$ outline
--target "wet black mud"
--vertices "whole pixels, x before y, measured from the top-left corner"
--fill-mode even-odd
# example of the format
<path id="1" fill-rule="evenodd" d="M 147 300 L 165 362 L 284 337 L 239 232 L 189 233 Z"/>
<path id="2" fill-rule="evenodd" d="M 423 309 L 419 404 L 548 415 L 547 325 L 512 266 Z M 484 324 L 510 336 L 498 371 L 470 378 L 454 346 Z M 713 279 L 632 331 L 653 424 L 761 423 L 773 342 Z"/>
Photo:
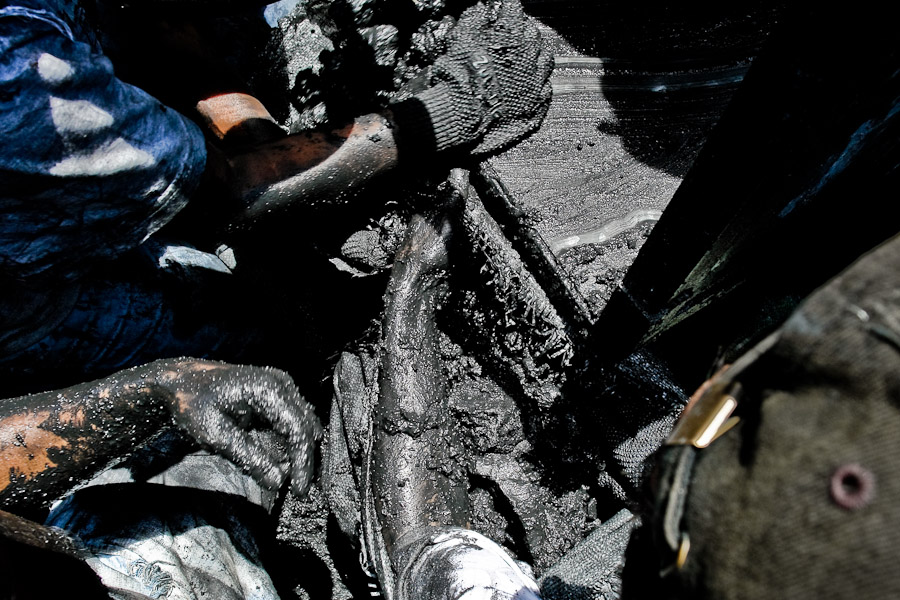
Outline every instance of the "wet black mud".
<path id="1" fill-rule="evenodd" d="M 684 391 L 670 383 L 665 366 L 643 355 L 613 369 L 589 373 L 572 331 L 477 202 L 466 211 L 465 248 L 453 248 L 449 298 L 438 317 L 442 371 L 450 387 L 449 410 L 466 454 L 471 525 L 534 566 L 538 576 L 634 494 L 647 447 L 628 446 L 641 429 L 659 437 L 671 406 L 684 401 Z M 600 314 L 625 275 L 778 18 L 777 8 L 766 4 L 710 12 L 665 10 L 656 15 L 578 1 L 525 1 L 555 49 L 554 100 L 542 129 L 524 142 L 489 161 L 556 256 L 594 316 Z M 272 104 L 274 114 L 294 132 L 386 105 L 389 98 L 407 92 L 439 48 L 449 15 L 458 14 L 456 3 L 420 3 L 420 12 L 388 13 L 367 2 L 320 4 L 309 1 L 281 22 L 280 47 L 270 47 L 270 89 L 290 89 L 288 97 Z M 382 184 L 362 206 L 383 205 L 386 197 L 391 209 L 363 215 L 337 208 L 304 227 L 305 235 L 326 263 L 341 264 L 341 290 L 355 302 L 333 304 L 318 321 L 321 329 L 343 309 L 356 312 L 358 337 L 335 338 L 320 330 L 331 351 L 365 345 L 377 352 L 379 320 L 389 254 L 408 215 L 445 194 L 436 182 L 407 181 Z M 338 530 L 317 487 L 306 500 L 287 499 L 282 513 L 278 539 L 285 544 L 281 563 L 297 553 L 315 565 L 317 584 L 307 581 L 292 588 L 297 598 L 369 598 L 371 580 L 359 568 L 358 547 Z M 324 423 L 331 400 L 324 374 L 314 402 Z M 605 439 L 598 436 L 596 422 L 609 423 Z M 340 243 L 320 241 L 337 229 Z M 366 294 L 353 287 L 365 280 Z"/>
<path id="2" fill-rule="evenodd" d="M 599 243 L 588 243 L 560 251 L 560 262 L 569 273 L 594 314 L 600 314 L 613 292 L 623 280 L 628 269 L 653 229 L 654 221 L 644 221 L 626 230 L 605 242 Z"/>

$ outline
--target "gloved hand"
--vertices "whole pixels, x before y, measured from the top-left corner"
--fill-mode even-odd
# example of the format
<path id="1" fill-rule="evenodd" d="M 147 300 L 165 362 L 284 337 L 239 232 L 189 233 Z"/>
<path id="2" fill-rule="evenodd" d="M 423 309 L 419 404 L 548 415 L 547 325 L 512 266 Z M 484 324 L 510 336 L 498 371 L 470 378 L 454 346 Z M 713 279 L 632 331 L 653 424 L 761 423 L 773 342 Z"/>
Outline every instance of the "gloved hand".
<path id="1" fill-rule="evenodd" d="M 538 128 L 549 106 L 551 95 L 549 77 L 553 67 L 552 53 L 542 39 L 534 21 L 524 13 L 519 0 L 484 0 L 464 11 L 448 38 L 447 52 L 433 64 L 430 88 L 392 106 L 402 150 L 404 146 L 421 151 L 430 145 L 425 139 L 429 126 L 433 133 L 433 149 L 439 152 L 450 150 L 468 151 L 477 156 L 493 153 L 521 139 Z"/>
<path id="2" fill-rule="evenodd" d="M 303 400 L 291 378 L 281 370 L 188 359 L 187 364 L 181 364 L 168 384 L 175 392 L 170 401 L 170 408 L 176 425 L 201 443 L 243 468 L 266 488 L 277 489 L 290 472 L 292 489 L 297 494 L 306 493 L 313 474 L 315 442 L 322 437 L 322 429 L 309 404 Z M 254 429 L 275 431 L 286 444 L 286 451 L 275 444 L 262 443 L 259 437 L 254 435 Z"/>

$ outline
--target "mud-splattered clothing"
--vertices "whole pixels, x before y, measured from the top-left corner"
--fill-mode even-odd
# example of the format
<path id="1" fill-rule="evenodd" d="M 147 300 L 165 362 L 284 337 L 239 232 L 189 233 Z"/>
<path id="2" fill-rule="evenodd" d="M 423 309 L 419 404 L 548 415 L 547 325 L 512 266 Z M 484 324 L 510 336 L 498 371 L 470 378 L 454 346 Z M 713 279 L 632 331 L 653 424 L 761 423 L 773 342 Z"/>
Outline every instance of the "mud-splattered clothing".
<path id="1" fill-rule="evenodd" d="M 193 600 L 204 597 L 225 600 L 270 600 L 280 597 L 259 558 L 260 550 L 248 524 L 253 524 L 255 514 L 250 506 L 236 503 L 234 497 L 224 494 L 143 484 L 91 487 L 71 496 L 51 513 L 47 524 L 68 531 L 92 554 L 85 560 L 101 580 L 111 598 L 122 600 L 152 599 Z M 110 509 L 110 498 L 115 498 L 116 509 Z M 199 503 L 204 510 L 195 510 Z"/>
<path id="2" fill-rule="evenodd" d="M 82 372 L 86 378 L 162 356 L 211 353 L 224 342 L 221 330 L 198 319 L 191 331 L 176 333 L 177 307 L 155 279 L 154 271 L 186 254 L 157 243 L 160 259 L 118 266 L 112 276 L 93 271 L 143 244 L 185 205 L 206 165 L 204 136 L 196 125 L 139 89 L 116 79 L 111 62 L 100 52 L 89 29 L 79 25 L 75 2 L 16 0 L 0 3 L 0 324 L 0 367 L 7 396 L 20 378 L 49 385 L 59 368 Z M 209 511 L 162 511 L 173 496 L 167 481 L 153 487 L 161 500 L 151 509 L 129 506 L 111 510 L 110 494 L 123 496 L 99 484 L 85 493 L 100 499 L 93 505 L 77 493 L 53 514 L 53 524 L 75 533 L 94 556 L 88 561 L 116 598 L 194 598 L 208 591 L 220 598 L 276 598 L 271 581 L 254 556 L 250 532 L 223 507 L 227 519 L 211 520 Z M 242 486 L 250 480 L 224 459 L 206 456 L 184 463 L 183 472 L 208 479 L 210 461 L 219 463 L 216 493 L 250 497 Z"/>

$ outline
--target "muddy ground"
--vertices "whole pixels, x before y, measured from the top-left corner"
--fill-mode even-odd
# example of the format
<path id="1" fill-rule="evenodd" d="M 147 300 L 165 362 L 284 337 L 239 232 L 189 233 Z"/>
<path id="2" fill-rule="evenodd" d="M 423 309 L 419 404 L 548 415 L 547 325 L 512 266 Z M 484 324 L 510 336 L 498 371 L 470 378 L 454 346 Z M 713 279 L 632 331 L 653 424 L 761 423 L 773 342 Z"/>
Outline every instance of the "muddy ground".
<path id="1" fill-rule="evenodd" d="M 562 0 L 534 0 L 525 3 L 554 47 L 556 66 L 552 76 L 554 99 L 543 127 L 526 141 L 489 161 L 555 254 L 594 316 L 599 314 L 631 264 L 739 84 L 753 57 L 777 18 L 777 9 L 767 5 L 699 12 L 670 9 L 647 14 L 639 10 Z M 597 482 L 566 481 L 563 485 L 541 487 L 531 502 L 542 501 L 554 507 L 528 531 L 527 500 L 509 489 L 518 469 L 540 469 L 541 460 L 520 461 L 521 445 L 535 443 L 514 426 L 507 433 L 517 450 L 489 455 L 500 461 L 482 460 L 471 492 L 475 526 L 535 563 L 538 574 L 616 508 L 611 496 L 595 497 Z M 286 597 L 341 600 L 370 597 L 373 583 L 358 568 L 358 551 L 336 530 L 321 489 L 315 486 L 306 499 L 286 498 L 280 514 L 276 547 L 270 558 L 272 572 Z M 508 398 L 521 400 L 522 390 L 504 390 L 505 378 L 474 346 L 448 336 L 445 355 L 448 373 L 475 372 L 486 397 L 510 403 L 509 413 L 525 423 L 541 421 L 543 412 L 523 410 Z M 456 409 L 468 437 L 478 446 L 478 419 L 501 418 L 473 396 L 461 392 Z M 384 275 L 375 274 L 356 283 L 374 306 L 361 321 L 378 323 L 378 289 L 383 289 Z M 324 421 L 328 419 L 328 365 L 318 371 L 319 391 L 310 392 Z M 300 66 L 314 64 L 324 42 L 317 32 L 313 37 L 321 46 L 295 47 L 293 58 Z M 353 346 L 352 339 L 335 344 L 331 365 L 339 348 Z M 572 446 L 559 442 L 546 446 L 569 452 Z M 303 117 L 291 108 L 296 123 Z M 307 26 L 300 20 L 289 27 Z"/>

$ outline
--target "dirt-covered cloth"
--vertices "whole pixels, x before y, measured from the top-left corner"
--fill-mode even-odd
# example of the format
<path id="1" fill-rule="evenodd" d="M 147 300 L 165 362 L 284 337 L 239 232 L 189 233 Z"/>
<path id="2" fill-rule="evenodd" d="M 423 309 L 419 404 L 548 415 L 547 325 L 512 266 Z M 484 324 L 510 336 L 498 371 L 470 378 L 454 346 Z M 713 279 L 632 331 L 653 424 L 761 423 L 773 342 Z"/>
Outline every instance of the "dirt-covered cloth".
<path id="1" fill-rule="evenodd" d="M 112 372 L 161 358 L 184 356 L 212 357 L 240 363 L 244 352 L 260 339 L 259 327 L 237 312 L 240 301 L 234 298 L 227 314 L 216 300 L 227 296 L 231 276 L 213 271 L 199 278 L 206 286 L 195 286 L 196 282 L 167 281 L 168 271 L 182 268 L 181 263 L 161 268 L 155 258 L 151 260 L 136 260 L 125 263 L 114 277 L 87 278 L 72 288 L 52 289 L 46 294 L 28 291 L 16 296 L 14 287 L 3 288 L 13 296 L 7 301 L 11 311 L 6 320 L 13 321 L 18 317 L 23 320 L 2 332 L 9 341 L 9 353 L 0 359 L 0 370 L 6 385 L 4 395 L 9 396 L 64 386 L 104 376 Z M 41 321 L 43 309 L 51 316 Z M 27 304 L 32 297 L 41 303 Z"/>
<path id="2" fill-rule="evenodd" d="M 622 574 L 627 546 L 635 529 L 640 526 L 640 518 L 627 509 L 622 509 L 618 514 L 604 523 L 579 543 L 545 573 L 541 580 L 542 597 L 546 600 L 615 600 L 620 597 L 622 590 Z"/>
<path id="3" fill-rule="evenodd" d="M 270 600 L 279 596 L 260 559 L 260 553 L 251 524 L 254 520 L 247 507 L 238 507 L 234 497 L 183 488 L 176 490 L 159 485 L 129 484 L 92 487 L 71 496 L 51 512 L 47 525 L 65 530 L 87 554 L 86 561 L 100 579 L 111 597 L 120 600 L 144 599 L 197 600 L 201 598 Z"/>

